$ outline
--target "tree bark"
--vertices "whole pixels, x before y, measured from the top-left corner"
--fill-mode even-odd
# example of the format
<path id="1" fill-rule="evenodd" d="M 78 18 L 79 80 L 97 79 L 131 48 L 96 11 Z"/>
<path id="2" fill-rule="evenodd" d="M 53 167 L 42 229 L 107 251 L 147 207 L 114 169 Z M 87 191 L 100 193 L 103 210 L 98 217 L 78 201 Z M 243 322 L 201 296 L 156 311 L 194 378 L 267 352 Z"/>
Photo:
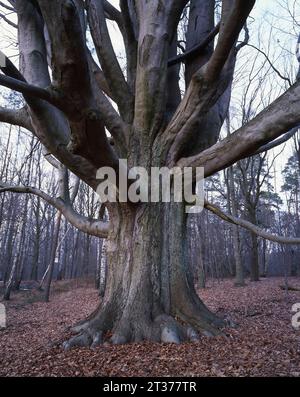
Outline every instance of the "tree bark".
<path id="1" fill-rule="evenodd" d="M 10 297 L 13 286 L 13 283 L 15 276 L 17 266 L 17 262 L 15 260 L 14 262 L 11 269 L 9 279 L 7 283 L 6 284 L 5 288 L 4 295 L 3 299 L 7 301 L 10 300 Z"/>
<path id="2" fill-rule="evenodd" d="M 235 263 L 235 279 L 234 284 L 237 286 L 244 286 L 245 284 L 241 254 L 240 239 L 239 231 L 237 225 L 232 225 L 233 237 L 233 244 Z M 228 173 L 228 187 L 231 204 L 230 209 L 234 217 L 237 217 L 238 213 L 237 206 L 235 190 L 233 168 L 229 166 Z"/>
<path id="3" fill-rule="evenodd" d="M 253 233 L 251 233 L 251 238 L 250 259 L 250 280 L 253 281 L 259 281 L 259 267 L 258 246 L 258 242 L 257 235 Z M 249 211 L 249 221 L 255 225 L 257 224 L 255 210 L 251 211 L 253 210 Z"/>
<path id="4" fill-rule="evenodd" d="M 225 325 L 224 321 L 216 317 L 201 301 L 196 292 L 190 276 L 187 271 L 186 216 L 182 203 L 141 204 L 138 208 L 132 208 L 128 205 L 118 204 L 114 210 L 115 220 L 107 242 L 107 255 L 108 265 L 107 284 L 104 297 L 100 305 L 88 319 L 72 329 L 78 334 L 64 345 L 67 349 L 75 345 L 90 345 L 94 346 L 102 342 L 106 332 L 112 332 L 112 342 L 117 344 L 145 340 L 179 343 L 184 340 L 197 340 L 199 334 L 214 335 L 221 333 L 220 328 Z"/>
<path id="5" fill-rule="evenodd" d="M 50 289 L 52 280 L 56 254 L 58 243 L 59 234 L 61 221 L 61 216 L 62 216 L 61 212 L 58 212 L 57 217 L 55 223 L 53 239 L 53 243 L 52 244 L 50 261 L 48 271 L 45 288 L 45 293 L 44 298 L 45 302 L 49 302 L 50 293 Z"/>

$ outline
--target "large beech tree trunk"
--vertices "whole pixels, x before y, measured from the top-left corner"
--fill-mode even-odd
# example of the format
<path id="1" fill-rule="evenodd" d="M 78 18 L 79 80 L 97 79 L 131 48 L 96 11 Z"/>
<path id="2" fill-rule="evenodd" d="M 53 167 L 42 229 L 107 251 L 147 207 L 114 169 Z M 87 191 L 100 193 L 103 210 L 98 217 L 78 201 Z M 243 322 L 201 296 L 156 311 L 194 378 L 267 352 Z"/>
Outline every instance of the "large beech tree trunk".
<path id="1" fill-rule="evenodd" d="M 216 317 L 201 301 L 196 293 L 187 269 L 186 216 L 183 204 L 179 203 L 142 204 L 137 208 L 119 204 L 115 209 L 115 220 L 107 243 L 108 267 L 108 274 L 107 285 L 104 297 L 96 311 L 85 321 L 75 326 L 73 330 L 79 334 L 65 344 L 66 349 L 76 345 L 95 345 L 101 343 L 106 332 L 112 331 L 112 343 L 123 343 L 135 341 L 150 340 L 177 343 L 186 339 L 196 340 L 199 334 L 212 335 L 218 334 L 224 322 Z"/>

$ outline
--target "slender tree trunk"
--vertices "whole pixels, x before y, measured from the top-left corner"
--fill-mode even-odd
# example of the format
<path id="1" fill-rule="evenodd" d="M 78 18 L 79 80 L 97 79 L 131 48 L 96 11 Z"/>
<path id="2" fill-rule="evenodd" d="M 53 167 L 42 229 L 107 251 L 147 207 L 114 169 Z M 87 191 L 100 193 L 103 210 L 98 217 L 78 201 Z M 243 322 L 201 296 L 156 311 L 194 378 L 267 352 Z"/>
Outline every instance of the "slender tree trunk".
<path id="1" fill-rule="evenodd" d="M 206 286 L 206 277 L 204 264 L 203 257 L 202 246 L 200 242 L 199 246 L 199 250 L 198 255 L 199 255 L 198 260 L 198 285 L 200 289 L 204 289 Z"/>
<path id="2" fill-rule="evenodd" d="M 268 265 L 267 244 L 265 239 L 263 239 L 262 244 L 262 259 L 263 265 L 262 263 L 263 270 L 263 274 L 262 272 L 263 277 L 267 277 L 268 271 Z"/>
<path id="3" fill-rule="evenodd" d="M 258 245 L 258 240 L 257 235 L 253 234 L 255 233 L 249 233 L 251 234 L 250 257 L 250 280 L 256 282 L 254 281 L 259 281 L 259 266 Z M 249 209 L 249 221 L 255 225 L 257 224 L 256 214 L 255 213 L 255 209 L 251 209 L 250 211 Z"/>
<path id="4" fill-rule="evenodd" d="M 55 224 L 53 238 L 49 267 L 47 275 L 46 283 L 45 288 L 45 293 L 44 298 L 45 302 L 49 302 L 50 293 L 50 289 L 52 280 L 54 267 L 55 263 L 56 254 L 58 243 L 59 234 L 61 221 L 61 212 L 58 212 Z"/>
<path id="5" fill-rule="evenodd" d="M 205 266 L 203 256 L 203 237 L 201 232 L 200 223 L 200 217 L 196 216 L 195 215 L 196 220 L 194 226 L 195 230 L 195 234 L 194 235 L 192 234 L 191 238 L 194 238 L 195 246 L 193 250 L 195 254 L 196 258 L 195 263 L 196 261 L 196 267 L 198 275 L 197 279 L 198 281 L 198 287 L 203 290 L 206 286 L 206 279 Z"/>
<path id="6" fill-rule="evenodd" d="M 99 296 L 104 297 L 105 293 L 107 277 L 107 251 L 106 246 L 107 248 L 106 241 L 104 240 L 102 241 L 101 250 L 101 257 L 100 270 L 99 289 Z"/>
<path id="7" fill-rule="evenodd" d="M 24 269 L 24 260 L 23 256 L 25 247 L 25 235 L 26 227 L 25 223 L 23 223 L 21 233 L 20 239 L 18 252 L 16 260 L 16 269 L 14 282 L 14 286 L 15 290 L 19 290 L 22 281 Z M 26 201 L 26 205 L 27 207 L 27 203 Z"/>
<path id="8" fill-rule="evenodd" d="M 15 260 L 12 265 L 10 273 L 9 278 L 5 286 L 4 296 L 4 300 L 10 300 L 11 290 L 12 292 L 13 284 L 17 267 L 17 261 Z"/>
<path id="9" fill-rule="evenodd" d="M 31 268 L 31 274 L 30 276 L 31 280 L 37 281 L 38 279 L 38 267 L 39 255 L 40 235 L 38 230 L 37 230 L 34 242 L 33 251 L 32 263 Z"/>
<path id="10" fill-rule="evenodd" d="M 245 284 L 241 254 L 240 238 L 239 233 L 238 226 L 234 225 L 232 226 L 233 238 L 234 257 L 235 261 L 235 279 L 234 284 L 237 286 L 244 286 Z M 233 169 L 231 166 L 228 171 L 228 176 L 229 180 L 228 187 L 231 204 L 231 212 L 234 217 L 238 217 L 238 212 L 237 207 L 235 190 L 234 181 Z"/>
<path id="11" fill-rule="evenodd" d="M 259 267 L 258 248 L 258 244 L 257 237 L 255 234 L 251 233 L 251 251 L 250 256 L 251 260 L 250 267 L 250 280 L 253 281 L 259 281 Z"/>
<path id="12" fill-rule="evenodd" d="M 235 224 L 233 227 L 233 241 L 235 264 L 235 280 L 234 284 L 237 286 L 244 286 L 245 284 L 244 274 L 242 261 L 241 254 L 240 243 L 240 239 L 238 227 Z"/>
<path id="13" fill-rule="evenodd" d="M 96 268 L 95 283 L 95 287 L 99 292 L 101 277 L 101 265 L 102 257 L 101 252 L 102 250 L 103 240 L 101 240 L 99 249 L 97 250 L 96 261 L 97 259 Z"/>

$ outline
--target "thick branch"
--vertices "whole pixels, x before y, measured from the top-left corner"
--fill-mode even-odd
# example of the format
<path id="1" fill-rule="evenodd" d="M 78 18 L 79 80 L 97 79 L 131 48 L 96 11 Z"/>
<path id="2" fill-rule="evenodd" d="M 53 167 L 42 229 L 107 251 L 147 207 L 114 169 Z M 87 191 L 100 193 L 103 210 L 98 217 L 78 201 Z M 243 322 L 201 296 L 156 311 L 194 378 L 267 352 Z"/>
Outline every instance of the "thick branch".
<path id="1" fill-rule="evenodd" d="M 105 238 L 107 237 L 109 230 L 109 224 L 101 221 L 87 218 L 75 212 L 71 205 L 66 204 L 64 201 L 59 198 L 54 198 L 50 196 L 44 192 L 34 187 L 24 186 L 12 186 L 4 185 L 2 182 L 0 185 L 0 193 L 9 192 L 31 194 L 35 195 L 43 199 L 49 204 L 61 212 L 70 223 L 78 229 L 84 232 L 94 236 Z"/>
<path id="2" fill-rule="evenodd" d="M 109 1 L 105 0 L 104 0 L 103 5 L 105 13 L 105 16 L 109 19 L 114 21 L 117 23 L 121 33 L 124 27 L 124 23 L 123 18 L 121 12 L 114 7 Z"/>
<path id="3" fill-rule="evenodd" d="M 87 9 L 88 11 L 88 18 L 92 36 L 100 63 L 103 71 L 112 93 L 115 101 L 118 105 L 121 114 L 124 119 L 129 122 L 132 120 L 133 102 L 133 97 L 126 82 L 118 61 L 113 48 L 106 22 L 104 9 L 103 0 L 89 0 Z"/>
<path id="4" fill-rule="evenodd" d="M 58 90 L 62 91 L 66 98 L 72 98 L 73 104 L 78 106 L 75 112 L 84 111 L 91 106 L 91 85 L 84 28 L 81 16 L 81 10 L 80 2 L 73 0 L 52 0 L 50 5 L 48 0 L 38 0 L 42 13 L 50 35 L 52 52 L 52 65 L 54 84 Z"/>
<path id="5" fill-rule="evenodd" d="M 147 1 L 143 0 L 136 2 L 137 11 L 140 25 L 140 31 L 138 45 L 138 62 L 136 84 L 135 118 L 134 123 L 134 128 L 140 137 L 145 131 L 148 135 L 155 136 L 158 134 L 164 120 L 164 112 L 167 84 L 167 70 L 169 45 L 171 44 L 182 10 L 186 3 L 184 0 L 167 0 L 163 3 L 157 0 L 153 1 Z"/>
<path id="6" fill-rule="evenodd" d="M 75 117 L 78 116 L 78 112 L 74 112 L 74 105 L 73 100 L 69 101 L 62 95 L 54 90 L 50 87 L 47 89 L 27 83 L 25 80 L 19 80 L 15 78 L 3 75 L 0 75 L 0 85 L 20 93 L 23 94 L 24 98 L 26 102 L 30 107 L 34 107 L 34 104 L 41 100 L 46 102 L 54 106 L 64 112 Z M 87 113 L 88 111 L 86 108 L 85 110 Z M 6 68 L 1 68 L 4 70 Z"/>
<path id="7" fill-rule="evenodd" d="M 257 155 L 265 152 L 275 148 L 276 147 L 283 144 L 293 137 L 297 132 L 299 130 L 299 126 L 297 126 L 282 136 L 282 137 L 275 140 L 259 148 L 253 155 Z"/>
<path id="8" fill-rule="evenodd" d="M 281 96 L 271 104 L 252 120 L 231 135 L 199 154 L 188 158 L 183 158 L 177 162 L 177 165 L 183 167 L 185 166 L 204 167 L 205 176 L 209 176 L 233 164 L 237 161 L 243 158 L 248 157 L 254 153 L 262 146 L 272 141 L 291 129 L 299 125 L 300 121 L 300 82 L 298 82 L 290 88 Z"/>
<path id="9" fill-rule="evenodd" d="M 188 87 L 182 101 L 167 128 L 163 134 L 162 144 L 166 151 L 168 165 L 172 167 L 177 162 L 180 157 L 193 154 L 187 152 L 186 149 L 193 141 L 192 147 L 195 149 L 203 150 L 217 141 L 222 123 L 229 103 L 231 91 L 231 86 L 235 65 L 237 52 L 233 44 L 230 50 L 220 73 L 213 80 L 207 75 L 210 61 L 215 55 L 211 55 L 213 51 L 213 46 L 209 44 L 206 52 L 196 58 L 194 62 L 187 62 L 186 69 L 186 81 Z M 196 33 L 201 37 L 205 37 L 204 32 L 213 30 L 213 20 L 214 10 L 210 10 L 210 13 L 204 14 L 198 2 L 194 1 L 191 11 L 189 27 L 189 42 L 191 42 Z M 222 22 L 220 26 L 219 43 L 220 46 L 220 36 L 225 34 L 228 20 L 232 17 L 233 12 L 232 1 L 223 1 Z M 207 123 L 210 124 L 212 132 L 208 132 L 208 127 Z M 212 5 L 208 1 L 207 6 Z M 205 22 L 209 20 L 209 25 Z M 196 146 L 193 144 L 197 142 Z"/>
<path id="10" fill-rule="evenodd" d="M 206 70 L 205 77 L 211 81 L 218 78 L 229 56 L 242 29 L 245 24 L 248 17 L 255 3 L 255 0 L 235 0 L 232 10 L 230 14 L 225 21 L 221 21 L 222 26 L 217 45 L 215 50 L 210 60 L 206 66 Z"/>
<path id="11" fill-rule="evenodd" d="M 19 92 L 23 95 L 25 100 L 30 107 L 33 107 L 38 104 L 41 104 L 41 100 L 53 105 L 59 109 L 64 111 L 68 111 L 72 112 L 73 106 L 72 102 L 69 102 L 57 92 L 53 90 L 50 87 L 46 89 L 39 86 L 28 83 L 22 74 L 6 56 L 4 56 L 5 62 L 5 66 L 0 66 L 0 70 L 5 74 L 0 76 L 0 85 L 4 86 L 12 90 Z"/>
<path id="12" fill-rule="evenodd" d="M 19 126 L 25 128 L 30 131 L 34 131 L 33 130 L 27 110 L 25 107 L 21 109 L 9 109 L 2 107 L 0 107 L 0 120 L 1 122 Z"/>
<path id="13" fill-rule="evenodd" d="M 1 51 L 1 54 L 4 59 L 4 66 L 1 66 L 0 64 L 0 70 L 6 75 L 17 80 L 19 80 L 25 82 L 27 82 L 26 81 L 24 77 L 21 73 L 15 66 L 8 57 L 6 57 Z"/>
<path id="14" fill-rule="evenodd" d="M 97 103 L 102 119 L 106 127 L 112 136 L 118 148 L 119 155 L 126 155 L 126 136 L 125 131 L 126 129 L 125 124 L 122 119 L 109 100 L 106 95 L 112 98 L 112 94 L 105 78 L 103 72 L 94 60 L 89 51 L 88 55 L 89 57 L 90 67 L 92 71 L 92 83 L 95 99 Z"/>
<path id="15" fill-rule="evenodd" d="M 209 84 L 203 76 L 201 67 L 200 71 L 194 74 L 183 99 L 180 104 L 168 126 L 163 134 L 163 145 L 167 153 L 167 162 L 169 166 L 173 167 L 181 155 L 181 151 L 188 142 L 191 137 L 197 131 L 199 126 L 205 119 L 208 113 L 227 89 L 230 84 L 232 76 L 232 68 L 224 73 L 220 79 L 221 80 L 210 83 Z"/>
<path id="16" fill-rule="evenodd" d="M 55 107 L 42 100 L 34 98 L 28 95 L 24 95 L 26 102 L 29 104 L 30 108 L 31 123 L 34 130 L 35 134 L 44 146 L 63 163 L 71 170 L 88 184 L 93 187 L 96 186 L 96 181 L 95 177 L 96 173 L 96 169 L 92 164 L 82 157 L 74 155 L 67 149 L 67 145 L 70 139 L 70 128 L 68 122 L 62 113 Z M 14 83 L 23 82 L 27 86 L 26 80 L 20 72 L 6 56 L 5 61 L 5 67 L 0 68 L 2 71 L 14 80 Z"/>
<path id="17" fill-rule="evenodd" d="M 52 94 L 48 90 L 29 84 L 25 82 L 8 76 L 2 75 L 0 75 L 0 85 L 16 91 L 28 96 L 39 99 L 41 99 L 53 104 L 57 104 L 57 102 Z"/>
<path id="18" fill-rule="evenodd" d="M 257 226 L 248 221 L 235 217 L 224 212 L 218 207 L 206 201 L 204 205 L 205 208 L 219 217 L 224 220 L 231 223 L 244 228 L 250 231 L 256 235 L 268 240 L 278 243 L 283 244 L 300 244 L 300 238 L 291 237 L 287 237 L 273 234 L 265 231 Z"/>
<path id="19" fill-rule="evenodd" d="M 138 48 L 137 37 L 137 27 L 135 26 L 136 22 L 134 16 L 130 13 L 132 5 L 130 5 L 128 0 L 120 2 L 120 6 L 123 18 L 123 32 L 120 27 L 120 29 L 123 36 L 126 54 L 126 58 L 127 64 L 126 66 L 127 82 L 130 88 L 133 93 L 135 92 L 135 86 L 137 63 L 137 52 Z"/>
<path id="20" fill-rule="evenodd" d="M 19 68 L 22 74 L 28 83 L 43 88 L 50 87 L 51 81 L 47 59 L 47 51 L 44 30 L 45 26 L 37 2 L 30 1 L 16 0 L 16 7 L 18 18 L 18 33 L 19 55 Z M 31 31 L 31 35 L 27 33 Z"/>
<path id="21" fill-rule="evenodd" d="M 57 93 L 58 97 L 62 99 L 58 106 L 67 116 L 71 134 L 71 141 L 68 146 L 68 150 L 74 154 L 86 159 L 97 168 L 103 166 L 114 166 L 117 162 L 117 157 L 109 144 L 106 136 L 103 118 L 103 109 L 98 110 L 98 105 L 94 90 L 99 88 L 93 82 L 93 78 L 89 64 L 89 58 L 86 46 L 83 4 L 80 0 L 52 0 L 51 5 L 45 0 L 38 0 L 51 39 L 52 55 L 52 66 L 54 82 L 54 88 L 51 93 Z M 42 124 L 49 121 L 40 116 L 40 112 L 35 112 L 35 116 L 39 117 L 38 123 Z M 58 158 L 57 153 L 51 151 Z M 68 168 L 73 170 L 67 163 Z M 74 173 L 79 175 L 78 171 Z"/>
<path id="22" fill-rule="evenodd" d="M 113 100 L 113 96 L 109 86 L 103 72 L 99 66 L 97 64 L 93 58 L 89 50 L 88 52 L 88 56 L 91 69 L 94 77 L 100 90 L 102 91 L 108 96 Z"/>

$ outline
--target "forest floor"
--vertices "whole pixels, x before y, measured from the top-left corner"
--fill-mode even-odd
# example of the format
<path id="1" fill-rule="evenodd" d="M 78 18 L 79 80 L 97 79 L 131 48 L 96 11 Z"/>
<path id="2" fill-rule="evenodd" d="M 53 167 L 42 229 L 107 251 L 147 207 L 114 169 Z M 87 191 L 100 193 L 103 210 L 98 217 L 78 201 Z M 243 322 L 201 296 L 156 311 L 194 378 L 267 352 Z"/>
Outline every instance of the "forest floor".
<path id="1" fill-rule="evenodd" d="M 55 283 L 51 303 L 38 302 L 38 296 L 28 292 L 14 293 L 10 302 L 6 303 L 8 323 L 6 330 L 0 331 L 0 376 L 300 376 L 300 332 L 293 329 L 291 323 L 291 308 L 294 303 L 300 302 L 300 291 L 289 291 L 288 297 L 280 287 L 284 282 L 282 278 L 269 278 L 256 283 L 248 282 L 245 288 L 233 288 L 231 280 L 208 282 L 208 288 L 199 292 L 202 299 L 215 312 L 228 316 L 239 325 L 236 329 L 225 329 L 227 337 L 203 338 L 197 343 L 185 343 L 180 345 L 144 343 L 113 346 L 109 345 L 102 346 L 93 351 L 85 348 L 78 348 L 68 351 L 62 351 L 61 344 L 69 335 L 66 328 L 91 313 L 97 305 L 97 293 L 91 285 L 61 282 Z M 300 288 L 300 279 L 290 278 L 289 284 Z"/>

